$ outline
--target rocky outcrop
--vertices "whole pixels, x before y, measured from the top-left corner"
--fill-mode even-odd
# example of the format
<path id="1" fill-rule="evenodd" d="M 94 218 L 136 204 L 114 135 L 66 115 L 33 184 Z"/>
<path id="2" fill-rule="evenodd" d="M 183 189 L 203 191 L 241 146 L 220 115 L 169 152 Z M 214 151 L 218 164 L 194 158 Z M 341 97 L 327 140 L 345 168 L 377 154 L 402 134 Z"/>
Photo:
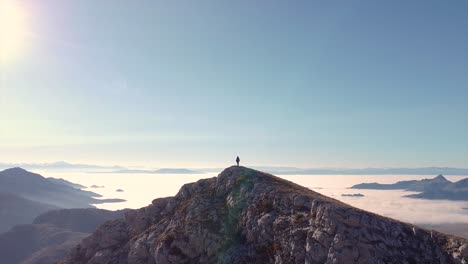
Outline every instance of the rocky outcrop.
<path id="1" fill-rule="evenodd" d="M 124 218 L 105 223 L 91 236 L 83 240 L 61 263 L 156 263 L 160 264 L 173 263 L 468 263 L 468 258 L 466 254 L 468 241 L 463 239 L 427 230 L 360 210 L 274 176 L 242 167 L 231 167 L 222 172 L 218 177 L 184 185 L 175 197 L 156 199 L 147 207 L 127 213 Z"/>

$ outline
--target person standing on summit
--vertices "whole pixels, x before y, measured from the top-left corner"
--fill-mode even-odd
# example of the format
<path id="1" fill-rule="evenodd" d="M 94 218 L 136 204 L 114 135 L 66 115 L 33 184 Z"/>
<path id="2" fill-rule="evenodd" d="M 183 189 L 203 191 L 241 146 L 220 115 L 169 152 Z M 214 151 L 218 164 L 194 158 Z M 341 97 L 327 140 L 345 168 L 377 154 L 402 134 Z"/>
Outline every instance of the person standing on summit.
<path id="1" fill-rule="evenodd" d="M 240 160 L 239 156 L 237 156 L 236 160 L 237 166 L 239 166 Z"/>

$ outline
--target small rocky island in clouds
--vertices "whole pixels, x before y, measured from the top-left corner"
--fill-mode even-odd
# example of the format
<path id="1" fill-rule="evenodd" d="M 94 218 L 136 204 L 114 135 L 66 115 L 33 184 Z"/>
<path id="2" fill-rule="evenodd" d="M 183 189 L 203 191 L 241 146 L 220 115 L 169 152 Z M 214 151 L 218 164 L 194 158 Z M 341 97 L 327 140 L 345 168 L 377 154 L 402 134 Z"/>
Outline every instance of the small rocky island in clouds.
<path id="1" fill-rule="evenodd" d="M 340 196 L 347 197 L 362 197 L 366 196 L 360 193 L 355 193 L 357 194 L 343 194 Z"/>
<path id="2" fill-rule="evenodd" d="M 432 199 L 455 200 L 468 201 L 468 178 L 455 182 L 448 181 L 443 175 L 439 175 L 432 179 L 402 181 L 392 184 L 368 183 L 357 184 L 351 187 L 353 189 L 363 189 L 386 190 L 404 190 L 417 192 L 421 193 L 406 195 L 405 197 L 424 199 Z"/>
<path id="3" fill-rule="evenodd" d="M 94 189 L 101 188 L 105 188 L 105 186 L 92 185 L 88 188 L 96 188 Z"/>
<path id="4" fill-rule="evenodd" d="M 107 222 L 98 228 L 91 236 L 84 239 L 61 263 L 238 263 L 466 263 L 468 259 L 468 240 L 420 228 L 355 208 L 280 178 L 244 167 L 232 167 L 223 171 L 218 177 L 200 180 L 183 186 L 175 197 L 161 198 L 155 200 L 147 207 L 127 212 L 123 218 Z"/>

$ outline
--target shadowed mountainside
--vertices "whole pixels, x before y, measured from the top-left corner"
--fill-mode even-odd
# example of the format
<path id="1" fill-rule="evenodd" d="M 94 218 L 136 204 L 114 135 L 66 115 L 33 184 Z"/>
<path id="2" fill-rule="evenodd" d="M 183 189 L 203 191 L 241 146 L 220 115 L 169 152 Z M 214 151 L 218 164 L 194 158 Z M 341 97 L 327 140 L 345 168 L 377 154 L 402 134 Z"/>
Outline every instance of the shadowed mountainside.
<path id="1" fill-rule="evenodd" d="M 37 202 L 26 199 L 13 194 L 5 193 L 0 193 L 0 234 L 6 231 L 15 225 L 31 223 L 36 216 L 42 213 L 46 212 L 50 210 L 57 209 L 57 207 L 50 205 Z"/>
<path id="2" fill-rule="evenodd" d="M 20 225 L 16 226 L 4 234 L 0 234 L 0 249 L 1 263 L 43 264 L 55 263 L 62 258 L 75 246 L 84 238 L 88 236 L 100 225 L 106 221 L 121 217 L 129 210 L 112 211 L 90 208 L 84 209 L 67 209 L 50 211 L 37 217 L 32 224 Z"/>
<path id="3" fill-rule="evenodd" d="M 70 182 L 61 178 L 56 178 L 48 177 L 47 180 L 52 181 L 59 184 L 65 185 L 78 189 L 83 189 L 88 187 L 82 185 Z"/>
<path id="4" fill-rule="evenodd" d="M 120 199 L 96 199 L 96 197 L 101 197 L 101 195 L 88 191 L 84 191 L 73 187 L 63 181 L 55 179 L 48 179 L 38 174 L 30 172 L 20 168 L 12 168 L 0 172 L 0 192 L 13 193 L 24 198 L 46 204 L 61 208 L 80 208 L 93 207 L 92 204 L 112 202 L 125 201 Z"/>
<path id="5" fill-rule="evenodd" d="M 69 263 L 206 263 L 460 263 L 468 261 L 468 240 L 427 230 L 355 208 L 280 178 L 244 167 L 230 167 L 223 171 L 219 176 L 184 185 L 175 197 L 155 199 L 150 206 L 129 212 L 123 218 L 105 223 L 89 237 L 84 239 L 61 263 Z"/>
<path id="6" fill-rule="evenodd" d="M 50 210 L 62 208 L 84 208 L 95 207 L 91 204 L 125 201 L 121 199 L 95 199 L 101 195 L 95 193 L 78 189 L 81 185 L 75 184 L 62 179 L 46 178 L 38 174 L 29 172 L 20 168 L 12 168 L 0 172 L 0 233 L 4 232 L 16 225 L 25 224 L 30 224 L 36 216 Z"/>

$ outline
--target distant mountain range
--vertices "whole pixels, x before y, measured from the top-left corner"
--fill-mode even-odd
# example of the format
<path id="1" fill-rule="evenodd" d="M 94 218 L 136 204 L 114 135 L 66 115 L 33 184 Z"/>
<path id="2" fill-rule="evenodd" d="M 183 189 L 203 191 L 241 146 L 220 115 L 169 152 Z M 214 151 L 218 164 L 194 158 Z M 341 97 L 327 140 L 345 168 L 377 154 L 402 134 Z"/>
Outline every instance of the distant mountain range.
<path id="1" fill-rule="evenodd" d="M 64 180 L 50 179 L 44 177 L 38 174 L 30 172 L 20 168 L 12 168 L 0 172 L 0 193 L 13 193 L 24 198 L 35 201 L 55 206 L 61 208 L 80 208 L 93 207 L 92 204 L 97 204 L 111 202 L 113 201 L 109 199 L 95 199 L 102 196 L 93 192 L 80 190 L 79 189 L 72 187 L 70 183 Z"/>
<path id="2" fill-rule="evenodd" d="M 182 168 L 162 168 L 153 170 L 141 169 L 129 169 L 125 167 L 121 166 L 107 166 L 84 164 L 75 164 L 62 161 L 57 162 L 49 163 L 0 163 L 0 169 L 5 169 L 19 167 L 27 170 L 64 171 L 83 171 L 87 172 L 108 173 L 133 173 L 156 174 L 196 174 L 205 173 L 208 171 L 200 171 Z"/>
<path id="3" fill-rule="evenodd" d="M 405 196 L 410 198 L 431 199 L 458 200 L 468 201 L 468 178 L 466 178 L 456 182 L 451 182 L 441 175 L 439 175 L 432 179 L 402 181 L 392 184 L 368 183 L 357 184 L 351 187 L 353 189 L 364 189 L 387 190 L 404 190 L 417 192 L 421 193 L 407 195 Z"/>
<path id="4" fill-rule="evenodd" d="M 278 175 L 436 175 L 440 174 L 449 175 L 468 175 L 468 169 L 463 168 L 441 167 L 430 167 L 408 168 L 359 168 L 355 169 L 347 168 L 308 168 L 284 167 L 265 166 L 261 167 L 252 166 L 253 168 L 259 170 Z M 221 168 L 204 168 L 198 170 L 207 173 L 218 172 L 222 170 Z"/>
<path id="5" fill-rule="evenodd" d="M 58 161 L 60 162 L 46 163 L 0 163 L 0 169 L 5 169 L 15 167 L 20 167 L 29 170 L 57 170 L 68 171 L 72 170 L 91 171 L 99 171 L 104 170 L 108 171 L 117 170 L 123 170 L 127 168 L 119 166 L 103 166 L 97 165 L 79 164 L 75 164 L 69 163 L 62 161 Z"/>
<path id="6" fill-rule="evenodd" d="M 163 169 L 153 170 L 122 170 L 110 172 L 113 173 L 132 174 L 199 174 L 204 172 L 201 172 L 187 169 L 167 168 L 161 168 Z"/>
<path id="7" fill-rule="evenodd" d="M 0 172 L 0 233 L 5 231 L 15 225 L 30 223 L 38 215 L 50 210 L 62 208 L 87 208 L 91 207 L 95 204 L 126 201 L 121 199 L 97 199 L 102 196 L 96 193 L 79 189 L 81 186 L 62 179 L 46 178 L 38 174 L 32 173 L 20 168 L 12 168 Z"/>
<path id="8" fill-rule="evenodd" d="M 440 174 L 447 175 L 468 175 L 468 169 L 463 168 L 443 167 L 430 167 L 408 168 L 360 168 L 356 169 L 344 168 L 303 168 L 280 166 L 253 166 L 253 168 L 270 173 L 281 175 L 393 175 L 436 175 Z M 107 166 L 84 164 L 75 164 L 62 161 L 50 163 L 0 163 L 0 169 L 19 167 L 29 170 L 74 171 L 117 173 L 169 174 L 189 174 L 212 173 L 218 173 L 224 169 L 221 168 L 200 168 L 196 169 L 188 168 L 171 168 L 149 169 L 143 169 L 129 168 L 122 166 Z"/>
<path id="9" fill-rule="evenodd" d="M 468 175 L 468 169 L 461 168 L 441 167 L 424 167 L 420 168 L 374 168 L 352 169 L 302 169 L 287 171 L 288 170 L 276 171 L 272 167 L 268 172 L 277 174 L 288 175 L 436 175 L 440 174 L 449 175 Z"/>

